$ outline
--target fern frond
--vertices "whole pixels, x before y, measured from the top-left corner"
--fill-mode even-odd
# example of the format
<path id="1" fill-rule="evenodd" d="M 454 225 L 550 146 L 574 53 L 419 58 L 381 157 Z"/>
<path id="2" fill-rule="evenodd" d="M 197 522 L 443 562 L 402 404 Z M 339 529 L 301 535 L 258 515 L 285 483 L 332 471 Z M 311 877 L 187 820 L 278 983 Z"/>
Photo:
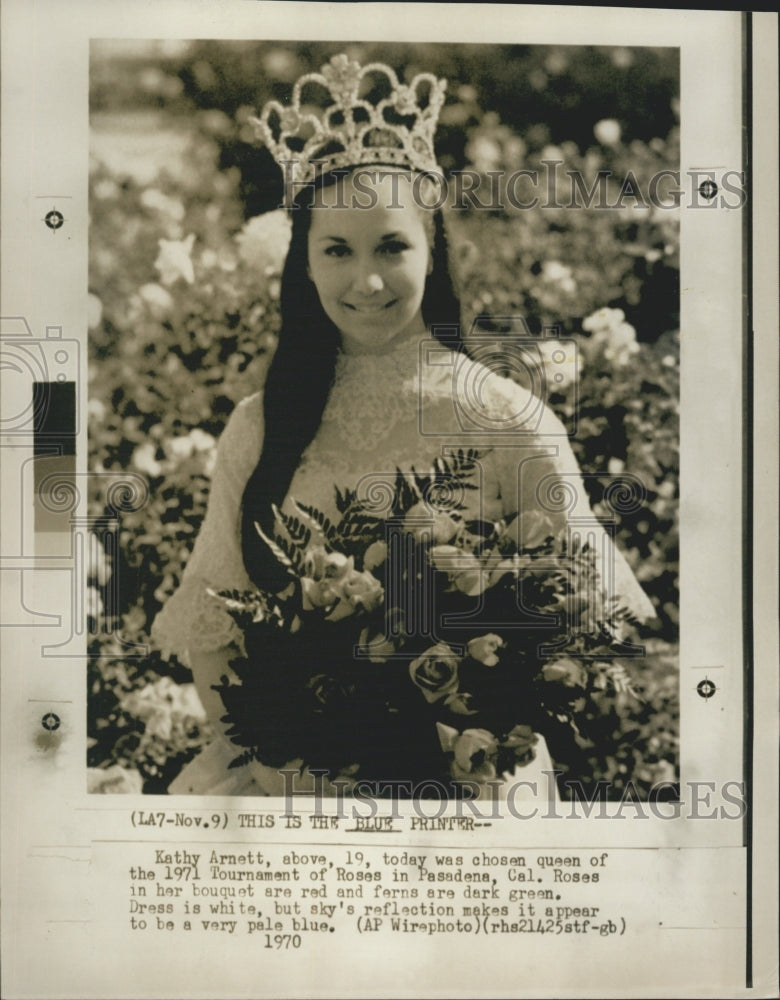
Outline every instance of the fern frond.
<path id="1" fill-rule="evenodd" d="M 276 559 L 285 569 L 290 577 L 297 579 L 296 564 L 294 560 L 295 552 L 291 552 L 282 539 L 278 543 L 265 534 L 259 524 L 255 523 L 255 528 L 261 538 L 269 548 Z"/>
<path id="2" fill-rule="evenodd" d="M 228 769 L 232 769 L 245 766 L 254 761 L 260 761 L 258 750 L 255 746 L 246 750 L 236 757 L 232 759 L 228 765 Z"/>
<path id="3" fill-rule="evenodd" d="M 315 507 L 292 501 L 293 505 L 300 515 L 302 519 L 308 519 L 309 526 L 312 530 L 313 534 L 319 533 L 323 542 L 332 542 L 336 534 L 336 529 L 328 517 L 321 511 Z"/>
<path id="4" fill-rule="evenodd" d="M 336 486 L 336 505 L 340 514 L 345 514 L 348 510 L 357 500 L 357 493 L 355 490 L 348 488 L 343 492 Z"/>
<path id="5" fill-rule="evenodd" d="M 409 482 L 409 476 L 399 468 L 396 468 L 395 487 L 395 497 L 394 506 L 396 513 L 404 513 L 417 504 L 420 500 L 420 496 Z"/>

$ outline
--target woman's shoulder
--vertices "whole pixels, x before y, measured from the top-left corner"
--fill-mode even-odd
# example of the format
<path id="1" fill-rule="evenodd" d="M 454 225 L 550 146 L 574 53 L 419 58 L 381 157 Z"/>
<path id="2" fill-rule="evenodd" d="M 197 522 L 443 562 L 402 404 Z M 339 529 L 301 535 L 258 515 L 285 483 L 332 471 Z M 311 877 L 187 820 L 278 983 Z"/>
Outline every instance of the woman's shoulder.
<path id="1" fill-rule="evenodd" d="M 239 461 L 242 465 L 253 459 L 255 463 L 262 447 L 264 430 L 263 395 L 259 390 L 238 402 L 229 416 L 219 439 L 219 452 L 224 461 Z"/>
<path id="2" fill-rule="evenodd" d="M 263 393 L 261 389 L 240 400 L 236 405 L 229 419 L 239 421 L 252 420 L 259 416 L 262 416 L 263 408 Z"/>
<path id="3" fill-rule="evenodd" d="M 257 391 L 240 400 L 235 406 L 228 418 L 222 435 L 237 435 L 250 432 L 254 429 L 262 430 L 263 420 L 263 391 Z"/>
<path id="4" fill-rule="evenodd" d="M 487 356 L 482 360 L 458 353 L 445 365 L 440 363 L 423 372 L 422 385 L 423 403 L 427 397 L 430 405 L 451 408 L 457 425 L 462 429 L 472 429 L 490 433 L 560 433 L 559 422 L 543 401 L 541 392 L 535 393 L 506 374 L 506 364 L 501 356 Z"/>

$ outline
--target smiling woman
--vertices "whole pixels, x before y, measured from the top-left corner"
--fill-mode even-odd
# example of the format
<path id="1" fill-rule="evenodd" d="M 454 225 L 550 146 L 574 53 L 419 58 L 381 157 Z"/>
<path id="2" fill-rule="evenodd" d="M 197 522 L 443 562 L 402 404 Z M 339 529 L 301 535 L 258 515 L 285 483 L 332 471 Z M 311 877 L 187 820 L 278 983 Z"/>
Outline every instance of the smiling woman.
<path id="1" fill-rule="evenodd" d="M 443 215 L 418 196 L 425 177 L 435 178 L 432 137 L 445 88 L 428 73 L 402 86 L 389 66 L 357 64 L 341 56 L 296 84 L 292 108 L 269 105 L 281 118 L 281 140 L 273 137 L 265 110 L 260 129 L 280 160 L 291 162 L 287 140 L 301 124 L 300 87 L 315 78 L 335 103 L 298 156 L 291 238 L 280 286 L 282 328 L 263 391 L 239 403 L 220 438 L 208 509 L 181 586 L 156 619 L 153 637 L 189 662 L 205 709 L 223 734 L 174 781 L 170 792 L 281 795 L 307 766 L 323 769 L 342 791 L 366 782 L 388 783 L 394 794 L 454 796 L 489 788 L 501 795 L 520 768 L 524 789 L 513 798 L 556 796 L 543 724 L 563 717 L 601 672 L 581 670 L 581 682 L 556 684 L 550 666 L 564 647 L 583 652 L 629 643 L 626 622 L 650 618 L 654 610 L 593 514 L 563 425 L 537 397 L 468 354 L 461 335 L 459 305 L 452 288 Z M 370 75 L 380 75 L 389 88 L 373 107 L 358 94 Z M 236 745 L 246 748 L 235 771 Z"/>

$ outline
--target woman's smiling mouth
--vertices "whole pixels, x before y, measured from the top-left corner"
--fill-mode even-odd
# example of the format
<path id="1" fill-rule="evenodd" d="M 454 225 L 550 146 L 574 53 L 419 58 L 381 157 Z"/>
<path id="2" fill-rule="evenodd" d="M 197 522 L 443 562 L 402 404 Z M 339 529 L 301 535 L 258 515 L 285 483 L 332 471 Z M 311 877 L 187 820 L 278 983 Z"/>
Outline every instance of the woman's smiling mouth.
<path id="1" fill-rule="evenodd" d="M 381 312 L 393 306 L 397 301 L 397 299 L 393 299 L 387 302 L 379 304 L 375 303 L 358 303 L 344 302 L 343 305 L 347 308 L 356 312 L 369 314 Z"/>

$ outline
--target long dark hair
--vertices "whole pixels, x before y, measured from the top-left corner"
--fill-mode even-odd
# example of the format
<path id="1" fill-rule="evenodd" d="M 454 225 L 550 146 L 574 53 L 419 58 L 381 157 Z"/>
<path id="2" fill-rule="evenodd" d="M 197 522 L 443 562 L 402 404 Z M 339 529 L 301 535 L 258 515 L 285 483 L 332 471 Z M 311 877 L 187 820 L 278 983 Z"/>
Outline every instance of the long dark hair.
<path id="1" fill-rule="evenodd" d="M 324 174 L 297 194 L 292 212 L 292 234 L 281 282 L 280 304 L 282 321 L 278 344 L 267 374 L 264 392 L 264 440 L 261 456 L 244 489 L 242 504 L 242 554 L 248 576 L 259 588 L 276 589 L 277 584 L 283 585 L 277 564 L 256 531 L 255 522 L 269 535 L 273 532 L 272 504 L 282 505 L 303 452 L 317 432 L 333 380 L 341 334 L 323 310 L 314 283 L 308 278 L 308 236 L 315 188 L 326 187 L 344 177 L 344 172 Z M 431 210 L 433 268 L 427 279 L 421 309 L 424 322 L 441 343 L 454 351 L 464 351 L 460 325 L 460 306 L 453 287 L 444 222 L 441 212 Z"/>

